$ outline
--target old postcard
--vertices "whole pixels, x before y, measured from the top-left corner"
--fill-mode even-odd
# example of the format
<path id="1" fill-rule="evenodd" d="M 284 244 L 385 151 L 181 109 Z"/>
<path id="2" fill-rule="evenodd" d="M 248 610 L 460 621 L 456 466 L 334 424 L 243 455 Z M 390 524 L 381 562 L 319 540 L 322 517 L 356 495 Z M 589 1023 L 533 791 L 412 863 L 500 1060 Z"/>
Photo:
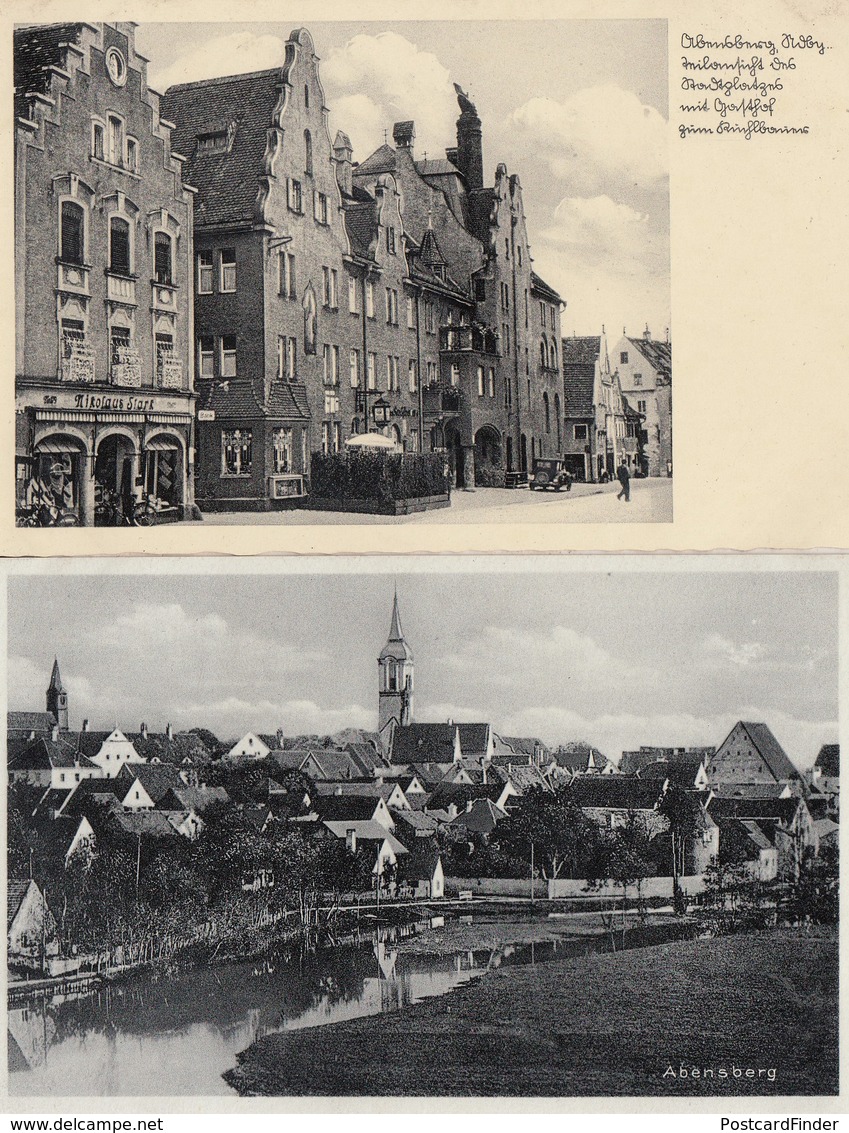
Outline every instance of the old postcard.
<path id="1" fill-rule="evenodd" d="M 494 9 L 485 20 L 438 5 L 426 19 L 343 21 L 305 8 L 303 23 L 154 22 L 50 24 L 16 20 L 13 46 L 14 172 L 15 458 L 5 481 L 10 546 L 26 553 L 120 551 L 367 549 L 402 550 L 845 545 L 849 532 L 838 495 L 848 431 L 844 414 L 821 412 L 837 387 L 844 292 L 835 269 L 846 224 L 838 127 L 846 87 L 845 28 L 826 10 L 801 19 L 778 4 L 748 11 L 744 25 L 717 4 L 679 16 L 649 4 L 636 20 L 613 3 L 598 12 Z"/>
<path id="2" fill-rule="evenodd" d="M 839 801 L 838 594 L 847 565 L 836 557 L 406 558 L 18 561 L 3 568 L 8 632 L 8 1033 L 10 1105 L 44 1111 L 144 1099 L 160 1110 L 185 1103 L 235 1113 L 250 1097 L 278 1104 L 356 1097 L 418 1107 L 427 1098 L 510 1099 L 523 1105 L 651 1098 L 654 1108 L 784 1106 L 826 1112 L 839 1103 L 837 950 Z"/>

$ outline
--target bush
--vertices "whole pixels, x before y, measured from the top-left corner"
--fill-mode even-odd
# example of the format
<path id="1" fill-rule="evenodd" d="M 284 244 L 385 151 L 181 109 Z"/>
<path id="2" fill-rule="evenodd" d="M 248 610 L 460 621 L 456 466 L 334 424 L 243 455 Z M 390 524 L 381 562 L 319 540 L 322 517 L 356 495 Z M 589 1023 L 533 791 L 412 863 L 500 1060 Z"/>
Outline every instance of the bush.
<path id="1" fill-rule="evenodd" d="M 407 499 L 447 494 L 449 489 L 442 455 L 437 453 L 418 454 L 378 452 L 354 452 L 342 454 L 313 454 L 311 461 L 311 492 L 319 498 L 359 500 L 373 500 L 384 503 Z"/>

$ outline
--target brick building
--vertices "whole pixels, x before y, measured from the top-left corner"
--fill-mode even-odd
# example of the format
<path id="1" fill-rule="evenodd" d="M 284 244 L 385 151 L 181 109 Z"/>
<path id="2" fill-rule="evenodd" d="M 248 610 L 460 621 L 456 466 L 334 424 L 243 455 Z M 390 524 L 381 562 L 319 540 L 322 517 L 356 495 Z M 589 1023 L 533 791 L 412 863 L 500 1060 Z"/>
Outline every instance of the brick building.
<path id="1" fill-rule="evenodd" d="M 198 498 L 207 508 L 268 508 L 308 491 L 311 452 L 338 452 L 356 434 L 380 431 L 404 451 L 443 451 L 457 485 L 503 484 L 505 470 L 527 468 L 533 456 L 558 452 L 561 411 L 559 348 L 560 297 L 533 272 L 519 180 L 499 164 L 493 187 L 484 187 L 482 127 L 474 105 L 458 87 L 457 145 L 438 160 L 415 158 L 415 122 L 395 122 L 391 141 L 355 164 L 349 138 L 340 130 L 331 143 L 317 59 L 309 31 L 292 32 L 280 68 L 172 87 L 163 98 L 163 110 L 176 124 L 175 145 L 188 159 L 186 178 L 198 191 L 195 213 L 195 305 L 198 388 Z"/>
<path id="2" fill-rule="evenodd" d="M 183 514 L 192 506 L 194 423 L 191 282 L 192 242 L 192 196 L 182 181 L 180 158 L 171 151 L 171 126 L 160 118 L 158 95 L 147 87 L 146 60 L 134 51 L 134 25 L 71 23 L 19 28 L 14 35 L 16 302 L 16 499 L 19 507 L 42 503 L 88 526 L 94 522 L 96 493 L 114 491 L 125 510 L 144 492 L 173 514 Z"/>
<path id="3" fill-rule="evenodd" d="M 618 372 L 622 390 L 631 407 L 644 417 L 646 473 L 651 476 L 664 475 L 671 471 L 672 457 L 672 349 L 670 341 L 652 340 L 648 326 L 640 338 L 622 336 L 613 352 L 613 363 Z"/>

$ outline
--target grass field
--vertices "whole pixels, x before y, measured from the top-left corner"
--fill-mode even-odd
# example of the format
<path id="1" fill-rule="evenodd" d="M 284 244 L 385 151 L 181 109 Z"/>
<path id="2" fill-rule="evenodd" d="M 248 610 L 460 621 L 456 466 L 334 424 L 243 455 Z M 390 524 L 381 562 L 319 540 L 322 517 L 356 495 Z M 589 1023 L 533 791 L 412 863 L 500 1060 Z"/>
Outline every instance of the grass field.
<path id="1" fill-rule="evenodd" d="M 803 1096 L 836 1094 L 838 1087 L 837 1038 L 837 930 L 811 930 L 778 930 L 731 937 L 680 942 L 616 953 L 557 959 L 531 967 L 502 968 L 443 997 L 418 1004 L 393 1015 L 371 1016 L 329 1026 L 265 1037 L 239 1056 L 239 1066 L 224 1077 L 242 1095 L 595 1096 Z M 713 1069 L 715 1077 L 692 1077 L 692 1068 Z M 755 1077 L 733 1077 L 734 1069 L 755 1071 Z M 681 1065 L 690 1072 L 685 1079 L 678 1076 Z M 773 1070 L 774 1080 L 757 1072 Z"/>

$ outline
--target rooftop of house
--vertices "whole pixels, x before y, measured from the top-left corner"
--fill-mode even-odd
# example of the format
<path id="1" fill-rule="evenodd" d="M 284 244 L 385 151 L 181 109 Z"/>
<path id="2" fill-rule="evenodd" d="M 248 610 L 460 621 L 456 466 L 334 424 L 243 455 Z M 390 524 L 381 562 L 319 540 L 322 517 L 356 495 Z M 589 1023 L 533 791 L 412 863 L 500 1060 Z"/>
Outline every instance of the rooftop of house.
<path id="1" fill-rule="evenodd" d="M 161 98 L 160 107 L 162 117 L 176 125 L 171 138 L 174 150 L 187 158 L 184 168 L 184 180 L 197 189 L 194 212 L 195 226 L 200 227 L 253 221 L 270 128 L 284 78 L 284 68 L 280 66 L 266 70 L 176 85 L 169 88 Z M 225 135 L 228 142 L 220 147 L 198 146 L 198 138 L 214 134 Z"/>
<path id="2" fill-rule="evenodd" d="M 802 799 L 795 796 L 788 798 L 724 798 L 714 796 L 708 804 L 709 811 L 715 820 L 724 817 L 736 817 L 756 820 L 771 819 L 787 826 L 792 824 L 800 807 L 805 805 Z"/>
<path id="3" fill-rule="evenodd" d="M 14 29 L 14 61 L 13 76 L 15 96 L 15 117 L 26 117 L 26 95 L 30 93 L 45 94 L 50 88 L 51 68 L 62 67 L 65 57 L 64 45 L 80 43 L 83 25 L 79 23 L 56 23 L 21 27 Z"/>
<path id="4" fill-rule="evenodd" d="M 349 832 L 354 834 L 358 843 L 381 843 L 386 842 L 395 854 L 399 856 L 408 852 L 406 846 L 389 831 L 376 821 L 368 819 L 323 819 L 323 825 L 338 838 L 346 838 Z"/>
<path id="5" fill-rule="evenodd" d="M 16 754 L 9 764 L 9 772 L 22 771 L 32 771 L 58 769 L 74 769 L 99 770 L 96 765 L 64 738 L 54 740 L 41 735 Z"/>
<path id="6" fill-rule="evenodd" d="M 692 759 L 671 761 L 659 760 L 651 763 L 642 768 L 639 772 L 640 778 L 667 780 L 676 786 L 687 788 L 693 787 L 699 772 L 703 765 L 702 760 L 697 757 Z"/>
<path id="7" fill-rule="evenodd" d="M 116 784 L 125 784 L 127 790 L 137 778 L 155 805 L 172 788 L 181 788 L 186 785 L 180 774 L 178 767 L 164 763 L 158 764 L 134 764 L 124 764 L 115 780 Z"/>
<path id="8" fill-rule="evenodd" d="M 817 756 L 814 766 L 817 769 L 825 776 L 831 778 L 839 778 L 839 764 L 840 744 L 823 744 Z"/>
<path id="9" fill-rule="evenodd" d="M 366 820 L 371 820 L 381 800 L 371 795 L 339 795 L 333 794 L 329 795 L 317 794 L 312 800 L 312 807 L 323 821 Z"/>
<path id="10" fill-rule="evenodd" d="M 800 774 L 771 731 L 767 724 L 760 722 L 746 722 L 742 721 L 738 724 L 748 736 L 752 744 L 771 773 L 776 780 L 801 780 Z"/>
<path id="11" fill-rule="evenodd" d="M 49 712 L 26 712 L 8 711 L 7 716 L 7 731 L 10 735 L 27 738 L 31 735 L 36 736 L 40 733 L 50 734 L 57 722 L 55 716 Z"/>
<path id="12" fill-rule="evenodd" d="M 583 741 L 573 741 L 560 746 L 550 754 L 558 766 L 574 772 L 585 772 L 589 770 L 603 771 L 611 762 L 600 750 Z"/>
<path id="13" fill-rule="evenodd" d="M 628 341 L 640 351 L 656 372 L 667 379 L 671 379 L 672 371 L 672 347 L 670 342 L 655 340 L 644 337 L 629 337 Z"/>
<path id="14" fill-rule="evenodd" d="M 483 723 L 415 723 L 396 728 L 393 737 L 391 760 L 393 764 L 432 763 L 451 763 L 453 759 L 455 738 L 458 731 L 463 756 L 472 758 L 486 752 L 490 733 L 490 725 Z"/>
<path id="15" fill-rule="evenodd" d="M 609 809 L 623 811 L 653 810 L 660 801 L 662 794 L 662 785 L 659 781 L 618 775 L 580 776 L 571 783 L 570 790 L 571 797 L 575 804 L 582 808 Z"/>
<path id="16" fill-rule="evenodd" d="M 543 297 L 552 303 L 559 304 L 562 298 L 557 291 L 543 280 L 536 272 L 531 271 L 531 289 L 534 294 Z"/>
<path id="17" fill-rule="evenodd" d="M 469 808 L 458 813 L 455 818 L 449 820 L 449 825 L 463 828 L 472 832 L 483 834 L 490 834 L 495 828 L 498 822 L 507 817 L 506 812 L 502 810 L 489 798 L 477 798 L 472 801 Z"/>
<path id="18" fill-rule="evenodd" d="M 230 799 L 228 793 L 224 787 L 194 787 L 182 786 L 178 788 L 172 787 L 162 796 L 157 804 L 158 808 L 165 810 L 192 810 L 197 814 L 201 815 L 214 806 L 228 803 Z"/>

